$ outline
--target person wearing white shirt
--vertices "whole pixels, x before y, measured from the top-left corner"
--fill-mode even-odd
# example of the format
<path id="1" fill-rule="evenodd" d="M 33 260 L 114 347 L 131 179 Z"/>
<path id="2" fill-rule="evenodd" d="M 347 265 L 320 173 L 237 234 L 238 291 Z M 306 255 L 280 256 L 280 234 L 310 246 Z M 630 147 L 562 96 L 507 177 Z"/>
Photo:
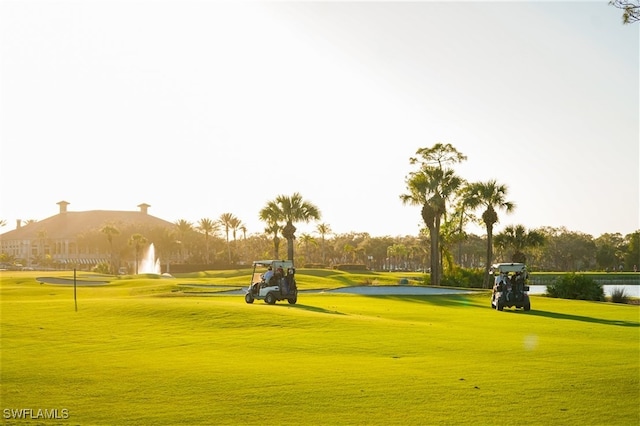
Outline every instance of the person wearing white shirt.
<path id="1" fill-rule="evenodd" d="M 263 277 L 264 282 L 268 284 L 271 278 L 273 277 L 274 273 L 271 266 L 269 266 L 267 272 L 264 273 L 262 279 Z"/>

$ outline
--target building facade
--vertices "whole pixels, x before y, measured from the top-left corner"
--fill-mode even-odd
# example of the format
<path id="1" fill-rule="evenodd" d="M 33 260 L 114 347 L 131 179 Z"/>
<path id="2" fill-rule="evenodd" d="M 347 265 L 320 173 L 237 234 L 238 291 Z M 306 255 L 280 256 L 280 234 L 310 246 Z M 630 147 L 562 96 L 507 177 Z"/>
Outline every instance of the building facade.
<path id="1" fill-rule="evenodd" d="M 120 211 L 98 210 L 78 212 L 68 211 L 68 202 L 60 200 L 58 214 L 39 221 L 33 221 L 23 224 L 21 220 L 17 220 L 16 229 L 0 234 L 0 251 L 8 258 L 18 260 L 26 267 L 37 265 L 45 265 L 58 268 L 77 267 L 81 269 L 89 269 L 99 263 L 114 263 L 114 255 L 113 236 L 109 237 L 103 230 L 107 225 L 121 231 L 134 231 L 144 234 L 145 230 L 172 230 L 175 224 L 148 214 L 149 204 L 140 204 L 137 211 Z M 124 249 L 124 243 L 120 240 L 117 255 L 119 261 Z"/>

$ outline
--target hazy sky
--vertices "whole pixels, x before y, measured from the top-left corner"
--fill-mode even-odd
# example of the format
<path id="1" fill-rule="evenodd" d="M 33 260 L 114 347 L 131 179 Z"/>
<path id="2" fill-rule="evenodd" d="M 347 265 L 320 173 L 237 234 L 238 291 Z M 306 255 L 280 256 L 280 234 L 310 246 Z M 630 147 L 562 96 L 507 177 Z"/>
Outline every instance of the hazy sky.
<path id="1" fill-rule="evenodd" d="M 87 1 L 2 1 L 0 8 L 1 59 L 0 128 L 0 218 L 8 223 L 0 232 L 14 229 L 17 218 L 41 220 L 58 213 L 57 201 L 69 201 L 69 210 L 137 210 L 138 203 L 150 204 L 149 214 L 171 221 L 213 219 L 228 211 L 244 221 L 250 234 L 264 230 L 257 212 L 277 195 L 298 192 L 322 211 L 322 220 L 336 232 L 368 232 L 374 236 L 417 235 L 421 221 L 418 207 L 403 206 L 398 196 L 406 191 L 405 176 L 414 169 L 408 162 L 418 149 L 440 142 L 452 144 L 469 159 L 455 168 L 468 181 L 495 179 L 509 186 L 508 198 L 518 206 L 510 216 L 500 212 L 497 233 L 509 224 L 561 227 L 598 236 L 606 232 L 630 233 L 639 228 L 639 24 L 621 25 L 621 12 L 606 2 L 311 2 Z M 311 231 L 316 225 L 299 225 L 298 234 Z"/>

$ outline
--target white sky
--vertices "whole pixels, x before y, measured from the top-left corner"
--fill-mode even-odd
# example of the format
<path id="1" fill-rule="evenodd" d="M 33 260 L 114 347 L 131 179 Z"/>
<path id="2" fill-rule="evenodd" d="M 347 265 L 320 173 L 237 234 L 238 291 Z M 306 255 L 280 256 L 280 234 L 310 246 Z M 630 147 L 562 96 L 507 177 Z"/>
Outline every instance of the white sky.
<path id="1" fill-rule="evenodd" d="M 398 196 L 406 191 L 405 177 L 413 169 L 408 160 L 418 148 L 441 142 L 452 144 L 469 158 L 455 169 L 469 181 L 496 179 L 509 187 L 508 199 L 518 204 L 513 214 L 499 213 L 498 233 L 507 224 L 564 227 L 598 236 L 606 232 L 630 233 L 639 228 L 639 25 L 621 25 L 621 12 L 606 2 L 350 2 L 76 1 L 4 1 L 0 5 L 0 126 L 0 218 L 8 223 L 0 232 L 14 229 L 16 219 L 44 219 L 58 213 L 57 201 L 69 201 L 69 210 L 137 210 L 138 203 L 150 203 L 149 213 L 169 221 L 215 219 L 227 211 L 242 219 L 251 234 L 264 229 L 257 212 L 278 195 L 300 192 L 305 200 L 317 205 L 334 232 L 368 232 L 374 236 L 416 235 L 421 221 L 418 207 L 402 206 Z M 316 225 L 298 225 L 299 232 L 311 232 Z"/>

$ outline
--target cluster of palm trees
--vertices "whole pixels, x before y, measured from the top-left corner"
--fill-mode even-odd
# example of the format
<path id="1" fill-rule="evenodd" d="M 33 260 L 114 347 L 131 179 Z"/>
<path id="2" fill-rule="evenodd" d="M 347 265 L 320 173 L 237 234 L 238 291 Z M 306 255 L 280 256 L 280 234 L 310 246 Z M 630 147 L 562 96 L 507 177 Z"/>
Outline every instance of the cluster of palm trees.
<path id="1" fill-rule="evenodd" d="M 438 143 L 431 147 L 418 149 L 415 157 L 410 157 L 410 163 L 417 166 L 417 170 L 410 172 L 406 178 L 407 193 L 399 195 L 404 204 L 422 206 L 421 215 L 430 235 L 430 261 L 431 281 L 432 285 L 439 285 L 442 277 L 442 245 L 441 238 L 445 236 L 460 241 L 464 238 L 464 225 L 474 218 L 472 211 L 482 207 L 481 222 L 485 225 L 487 233 L 487 249 L 486 254 L 484 286 L 489 287 L 489 268 L 493 259 L 493 227 L 498 221 L 498 210 L 512 211 L 515 207 L 514 203 L 506 199 L 508 189 L 506 185 L 500 184 L 495 180 L 489 180 L 485 182 L 468 182 L 456 174 L 452 166 L 465 160 L 467 158 L 450 144 Z M 443 229 L 449 231 L 443 234 Z"/>
<path id="2" fill-rule="evenodd" d="M 242 221 L 233 214 L 227 212 L 221 214 L 217 220 L 213 220 L 208 218 L 203 218 L 198 221 L 195 229 L 203 233 L 205 237 L 205 262 L 210 263 L 210 254 L 209 245 L 210 237 L 217 234 L 220 230 L 224 230 L 227 248 L 228 259 L 230 263 L 232 258 L 230 239 L 230 232 L 235 242 L 237 237 L 237 233 L 241 231 L 246 238 L 247 229 Z M 184 241 L 186 236 L 194 230 L 194 225 L 187 220 L 181 219 L 175 223 L 177 229 L 179 241 Z M 183 260 L 183 253 L 181 252 L 181 260 Z"/>
<path id="3" fill-rule="evenodd" d="M 279 195 L 273 200 L 266 203 L 259 213 L 259 217 L 266 225 L 264 231 L 266 235 L 271 235 L 274 248 L 274 258 L 280 258 L 279 253 L 280 235 L 287 240 L 287 259 L 294 261 L 294 244 L 296 228 L 294 223 L 316 221 L 322 217 L 319 208 L 312 203 L 303 199 L 300 193 L 296 192 L 290 196 L 284 195 Z M 230 239 L 230 232 L 235 242 L 238 232 L 242 232 L 245 240 L 247 229 L 241 220 L 231 213 L 223 213 L 216 221 L 206 218 L 200 219 L 195 228 L 205 235 L 205 262 L 209 263 L 209 238 L 223 230 L 226 238 L 229 264 L 232 262 L 232 257 Z M 180 238 L 183 238 L 194 229 L 194 224 L 185 220 L 180 220 L 175 223 Z M 318 224 L 318 231 L 322 237 L 323 245 L 325 237 L 331 230 L 327 224 Z"/>
<path id="4" fill-rule="evenodd" d="M 168 230 L 164 230 L 162 237 L 162 241 L 157 241 L 157 245 L 162 251 L 177 244 L 179 253 L 180 261 L 184 261 L 184 249 L 181 245 L 181 242 L 186 240 L 188 235 L 194 231 L 199 231 L 204 234 L 205 242 L 205 262 L 210 263 L 210 255 L 209 244 L 210 238 L 222 230 L 226 236 L 228 258 L 230 263 L 232 258 L 230 241 L 229 237 L 231 232 L 234 241 L 236 240 L 237 232 L 240 231 L 246 235 L 246 228 L 240 219 L 231 213 L 224 213 L 216 220 L 206 218 L 200 219 L 195 226 L 189 221 L 182 219 L 175 222 L 177 235 Z M 110 250 L 111 255 L 110 264 L 110 269 L 114 270 L 114 265 L 117 263 L 114 258 L 114 237 L 120 235 L 121 231 L 115 224 L 106 224 L 99 230 L 102 234 L 106 235 Z M 135 259 L 135 273 L 138 274 L 138 266 L 139 254 L 149 241 L 143 234 L 137 232 L 130 235 L 128 241 L 128 245 L 134 249 Z"/>

